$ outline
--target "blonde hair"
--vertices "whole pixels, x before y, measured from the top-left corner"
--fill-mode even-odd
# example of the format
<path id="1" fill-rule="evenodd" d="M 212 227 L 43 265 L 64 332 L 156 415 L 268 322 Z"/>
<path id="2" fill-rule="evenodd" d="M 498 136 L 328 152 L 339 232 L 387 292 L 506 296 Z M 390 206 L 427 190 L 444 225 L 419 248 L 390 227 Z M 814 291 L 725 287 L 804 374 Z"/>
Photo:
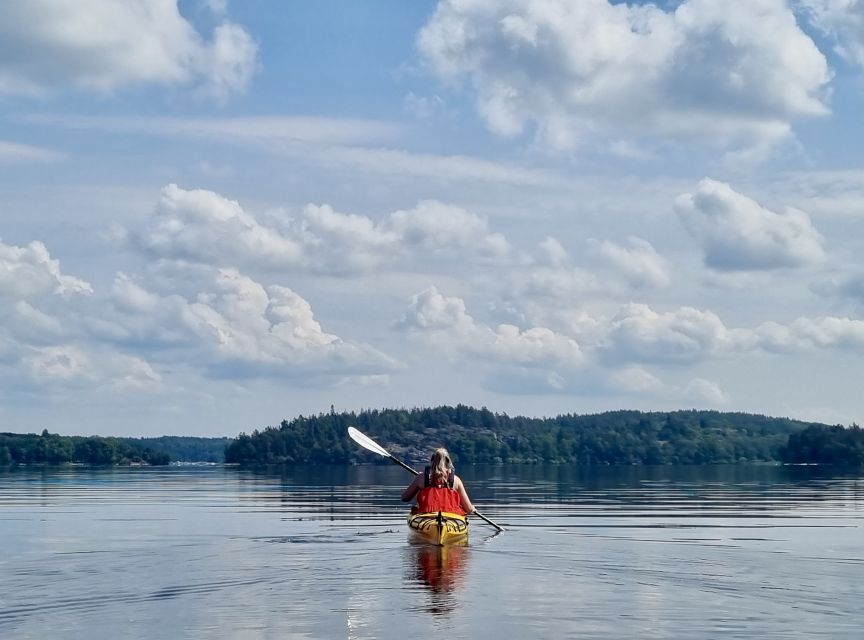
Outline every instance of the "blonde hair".
<path id="1" fill-rule="evenodd" d="M 454 468 L 448 451 L 444 447 L 435 449 L 431 457 L 430 474 L 432 480 L 438 483 L 442 483 L 446 482 L 450 472 Z"/>

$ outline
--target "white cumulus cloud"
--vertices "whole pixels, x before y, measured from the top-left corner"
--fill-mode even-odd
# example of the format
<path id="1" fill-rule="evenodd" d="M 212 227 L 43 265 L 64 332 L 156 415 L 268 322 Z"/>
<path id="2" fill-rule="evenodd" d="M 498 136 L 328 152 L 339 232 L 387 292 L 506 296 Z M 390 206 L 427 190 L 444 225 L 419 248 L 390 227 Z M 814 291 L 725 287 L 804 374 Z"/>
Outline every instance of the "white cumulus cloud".
<path id="1" fill-rule="evenodd" d="M 46 385 L 50 387 L 84 388 L 94 386 L 104 386 L 120 391 L 144 391 L 158 389 L 162 382 L 162 378 L 145 359 L 98 348 L 86 348 L 75 345 L 59 345 L 43 347 L 33 347 L 24 350 L 21 361 L 25 374 L 37 385 Z"/>
<path id="2" fill-rule="evenodd" d="M 592 241 L 588 244 L 596 253 L 611 264 L 614 268 L 620 272 L 631 285 L 637 288 L 663 287 L 669 284 L 670 279 L 668 266 L 664 258 L 658 254 L 652 245 L 646 240 L 636 237 L 629 237 L 624 245 L 619 244 L 609 241 Z"/>
<path id="3" fill-rule="evenodd" d="M 44 245 L 35 241 L 24 248 L 0 243 L 0 382 L 9 389 L 29 393 L 36 389 L 49 396 L 53 390 L 108 388 L 133 393 L 164 388 L 164 377 L 178 370 L 223 378 L 273 377 L 336 384 L 348 378 L 363 379 L 370 376 L 380 380 L 401 364 L 372 346 L 344 339 L 324 329 L 314 314 L 310 303 L 292 289 L 279 284 L 263 284 L 232 268 L 218 268 L 181 262 L 154 265 L 145 275 L 132 276 L 118 272 L 110 290 L 103 293 L 77 277 L 63 273 Z M 217 213 L 231 221 L 237 212 L 226 206 Z"/>
<path id="4" fill-rule="evenodd" d="M 492 327 L 478 323 L 467 311 L 465 303 L 461 298 L 444 296 L 434 286 L 412 296 L 408 310 L 396 327 L 429 337 L 433 342 L 459 357 L 479 358 L 487 363 L 547 370 L 557 376 L 581 367 L 585 361 L 585 356 L 576 340 L 545 327 L 536 326 L 523 329 L 511 324 L 502 324 Z"/>
<path id="5" fill-rule="evenodd" d="M 576 299 L 584 295 L 608 290 L 607 285 L 593 272 L 575 264 L 565 247 L 555 237 L 547 236 L 538 245 L 539 252 L 535 256 L 523 258 L 524 264 L 510 273 L 508 287 L 510 294 L 517 299 L 526 298 L 543 298 L 564 301 Z"/>
<path id="6" fill-rule="evenodd" d="M 203 35 L 180 13 L 177 0 L 30 0 L 26 2 L 0 2 L 0 95 L 39 95 L 64 87 L 106 92 L 129 86 L 144 84 L 202 86 L 215 95 L 222 96 L 245 88 L 255 69 L 258 47 L 242 27 L 223 20 L 208 38 Z"/>
<path id="7" fill-rule="evenodd" d="M 81 318 L 102 316 L 104 312 L 91 285 L 82 279 L 61 271 L 59 261 L 53 258 L 44 243 L 35 241 L 23 247 L 0 243 L 0 381 L 8 390 L 37 390 L 41 394 L 49 395 L 55 390 L 65 388 L 81 388 L 94 385 L 120 389 L 152 389 L 159 386 L 161 378 L 142 357 L 122 353 L 98 342 L 89 341 Z"/>
<path id="8" fill-rule="evenodd" d="M 198 367 L 214 375 L 233 377 L 264 376 L 302 377 L 306 375 L 332 376 L 385 374 L 398 365 L 396 361 L 370 346 L 351 342 L 324 330 L 316 318 L 309 302 L 290 288 L 275 284 L 263 285 L 233 268 L 205 269 L 189 275 L 198 293 L 185 294 L 178 288 L 165 293 L 150 291 L 127 275 L 119 274 L 114 283 L 111 312 L 101 319 L 90 323 L 88 329 L 100 338 L 128 348 L 146 349 L 152 358 L 169 363 L 178 358 L 189 366 Z"/>
<path id="9" fill-rule="evenodd" d="M 754 330 L 752 340 L 757 346 L 768 351 L 789 352 L 822 349 L 864 349 L 864 321 L 852 318 L 823 316 L 815 318 L 801 317 L 786 325 L 774 322 L 765 322 Z"/>
<path id="10" fill-rule="evenodd" d="M 686 366 L 713 359 L 752 354 L 758 351 L 779 354 L 801 353 L 833 349 L 864 350 L 864 320 L 835 316 L 801 317 L 787 323 L 768 321 L 753 327 L 729 328 L 714 312 L 685 307 L 662 313 L 658 312 L 643 304 L 628 304 L 605 324 L 596 342 L 585 345 L 589 352 L 596 354 L 600 362 L 612 364 L 627 363 L 641 363 Z"/>
<path id="11" fill-rule="evenodd" d="M 61 273 L 59 261 L 51 258 L 49 251 L 44 244 L 38 241 L 33 241 L 25 247 L 20 247 L 6 244 L 0 241 L 0 298 L 29 298 L 37 296 L 54 294 L 67 295 L 92 293 L 92 286 L 82 279 Z"/>
<path id="12" fill-rule="evenodd" d="M 252 260 L 269 267 L 284 267 L 299 264 L 303 255 L 303 248 L 293 239 L 285 236 L 276 229 L 260 224 L 252 215 L 245 212 L 238 202 L 229 200 L 209 190 L 185 190 L 173 184 L 164 187 L 152 225 L 141 239 L 146 248 L 160 256 L 231 265 Z"/>
<path id="13" fill-rule="evenodd" d="M 725 183 L 706 178 L 699 182 L 696 192 L 681 195 L 676 199 L 675 209 L 686 228 L 703 246 L 706 265 L 719 270 L 762 270 L 801 266 L 817 262 L 824 258 L 823 240 L 805 212 L 789 207 L 780 213 L 771 211 L 745 195 L 737 192 Z"/>
<path id="14" fill-rule="evenodd" d="M 503 257 L 510 251 L 509 242 L 499 233 L 490 233 L 486 220 L 462 208 L 432 200 L 426 200 L 419 203 L 414 209 L 407 211 L 397 211 L 391 214 L 385 223 L 385 228 L 393 232 L 407 246 L 417 245 L 433 250 L 438 250 L 451 248 L 476 250 L 479 254 L 494 257 Z"/>
<path id="15" fill-rule="evenodd" d="M 653 4 L 612 3 L 607 0 L 507 0 L 496 2 L 441 0 L 432 18 L 420 32 L 417 43 L 421 56 L 438 76 L 453 83 L 466 79 L 476 97 L 477 108 L 492 132 L 513 137 L 533 125 L 539 138 L 553 147 L 571 148 L 598 134 L 620 140 L 620 135 L 694 137 L 725 145 L 748 148 L 788 136 L 795 118 L 826 114 L 825 88 L 831 77 L 827 62 L 812 40 L 799 27 L 785 0 L 756 0 L 734 3 L 734 8 L 715 0 L 683 0 L 668 12 Z"/>
<path id="16" fill-rule="evenodd" d="M 721 319 L 713 312 L 687 307 L 664 313 L 658 313 L 645 304 L 632 303 L 624 307 L 610 320 L 605 334 L 598 346 L 601 357 L 609 362 L 636 362 L 682 364 L 691 364 L 716 354 L 726 353 L 737 344 L 739 338 L 725 326 Z"/>
<path id="17" fill-rule="evenodd" d="M 23 357 L 23 364 L 33 378 L 49 380 L 54 379 L 64 380 L 78 379 L 83 382 L 85 378 L 90 378 L 92 374 L 92 366 L 89 358 L 85 352 L 75 346 L 52 346 L 32 349 Z"/>
<path id="18" fill-rule="evenodd" d="M 318 273 L 347 274 L 369 271 L 416 255 L 419 250 L 430 255 L 437 254 L 499 261 L 510 253 L 509 243 L 501 234 L 490 232 L 486 219 L 462 208 L 432 200 L 422 201 L 413 209 L 396 211 L 377 221 L 367 216 L 338 212 L 328 205 L 307 204 L 296 218 L 280 213 L 258 217 L 248 212 L 237 202 L 209 190 L 186 190 L 173 184 L 166 186 L 149 227 L 137 236 L 140 246 L 160 257 L 193 261 L 208 265 L 273 269 L 300 269 Z"/>
<path id="19" fill-rule="evenodd" d="M 798 0 L 799 4 L 809 12 L 809 16 L 814 25 L 834 39 L 836 52 L 848 61 L 864 68 L 864 3 L 859 0 Z"/>
<path id="20" fill-rule="evenodd" d="M 462 337 L 466 337 L 475 331 L 476 327 L 473 318 L 469 315 L 464 301 L 457 297 L 448 297 L 440 293 L 434 285 L 412 296 L 410 300 L 409 308 L 397 324 L 397 328 L 421 331 L 442 331 L 453 332 Z"/>
<path id="21" fill-rule="evenodd" d="M 585 358 L 577 342 L 572 338 L 553 331 L 545 327 L 532 327 L 524 330 L 514 325 L 502 324 L 491 330 L 488 340 L 474 346 L 473 351 L 506 363 L 526 366 L 559 367 L 572 368 L 582 365 Z"/>

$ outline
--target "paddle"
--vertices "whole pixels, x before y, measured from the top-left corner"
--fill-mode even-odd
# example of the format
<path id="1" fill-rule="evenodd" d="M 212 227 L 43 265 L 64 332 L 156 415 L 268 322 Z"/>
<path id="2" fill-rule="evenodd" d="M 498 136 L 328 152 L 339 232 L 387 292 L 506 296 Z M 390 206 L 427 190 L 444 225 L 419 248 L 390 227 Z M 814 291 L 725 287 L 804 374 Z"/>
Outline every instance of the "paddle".
<path id="1" fill-rule="evenodd" d="M 348 431 L 349 437 L 362 447 L 366 449 L 389 459 L 415 475 L 419 475 L 419 472 L 396 458 L 370 438 L 355 428 L 349 426 Z M 503 528 L 488 518 L 484 516 L 475 509 L 474 514 L 495 528 L 499 531 L 503 531 Z"/>

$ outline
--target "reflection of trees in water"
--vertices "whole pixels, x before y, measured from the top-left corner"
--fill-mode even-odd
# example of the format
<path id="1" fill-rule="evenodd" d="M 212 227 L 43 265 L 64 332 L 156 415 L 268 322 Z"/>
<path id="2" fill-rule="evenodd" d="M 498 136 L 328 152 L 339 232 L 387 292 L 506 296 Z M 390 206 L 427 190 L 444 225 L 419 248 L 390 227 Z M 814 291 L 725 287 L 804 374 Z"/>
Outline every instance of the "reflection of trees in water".
<path id="1" fill-rule="evenodd" d="M 650 466 L 610 467 L 567 465 L 514 465 L 491 471 L 479 466 L 463 469 L 461 476 L 472 489 L 472 499 L 479 503 L 508 505 L 511 510 L 536 510 L 539 505 L 568 505 L 578 510 L 590 510 L 604 515 L 621 510 L 658 510 L 694 508 L 703 511 L 723 513 L 748 511 L 764 513 L 840 502 L 860 505 L 864 499 L 864 475 L 861 470 L 826 466 L 802 466 L 767 464 L 743 464 L 737 465 Z M 489 476 L 497 474 L 487 490 L 477 490 L 484 472 Z"/>
<path id="2" fill-rule="evenodd" d="M 269 508 L 286 512 L 306 514 L 311 518 L 325 518 L 333 521 L 352 520 L 379 520 L 383 517 L 392 519 L 395 523 L 405 518 L 398 496 L 411 477 L 399 468 L 370 466 L 360 467 L 329 465 L 271 465 L 258 467 L 224 467 L 234 476 L 240 500 L 262 504 L 262 508 Z"/>
<path id="3" fill-rule="evenodd" d="M 458 592 L 465 579 L 469 554 L 469 548 L 464 545 L 456 545 L 438 546 L 426 544 L 411 544 L 408 548 L 408 561 L 407 582 L 421 585 L 428 594 L 429 598 L 428 611 L 433 614 L 450 614 L 458 608 L 459 601 Z"/>
<path id="4" fill-rule="evenodd" d="M 665 466 L 475 465 L 459 469 L 474 502 L 506 518 L 538 513 L 606 516 L 666 512 L 682 514 L 689 510 L 693 515 L 782 514 L 791 509 L 833 508 L 839 504 L 851 504 L 858 509 L 864 508 L 864 474 L 861 470 L 822 466 L 738 464 L 734 465 Z M 351 520 L 386 521 L 386 527 L 397 528 L 404 521 L 398 496 L 410 477 L 398 467 L 296 466 L 253 468 L 219 467 L 210 472 L 225 482 L 234 482 L 241 500 L 256 503 L 266 508 L 337 521 Z"/>

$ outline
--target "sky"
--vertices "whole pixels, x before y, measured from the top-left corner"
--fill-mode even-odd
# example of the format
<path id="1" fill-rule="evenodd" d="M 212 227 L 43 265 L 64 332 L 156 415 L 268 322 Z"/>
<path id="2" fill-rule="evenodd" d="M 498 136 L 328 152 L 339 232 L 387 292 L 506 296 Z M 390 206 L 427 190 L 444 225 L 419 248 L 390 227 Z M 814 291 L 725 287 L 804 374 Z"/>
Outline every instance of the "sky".
<path id="1" fill-rule="evenodd" d="M 320 412 L 465 404 L 514 415 L 545 416 L 623 409 L 741 411 L 837 424 L 864 423 L 864 265 L 864 0 L 687 0 L 650 3 L 601 0 L 322 0 L 314 3 L 243 0 L 33 0 L 0 4 L 0 431 L 139 436 L 163 435 L 230 436 Z"/>

